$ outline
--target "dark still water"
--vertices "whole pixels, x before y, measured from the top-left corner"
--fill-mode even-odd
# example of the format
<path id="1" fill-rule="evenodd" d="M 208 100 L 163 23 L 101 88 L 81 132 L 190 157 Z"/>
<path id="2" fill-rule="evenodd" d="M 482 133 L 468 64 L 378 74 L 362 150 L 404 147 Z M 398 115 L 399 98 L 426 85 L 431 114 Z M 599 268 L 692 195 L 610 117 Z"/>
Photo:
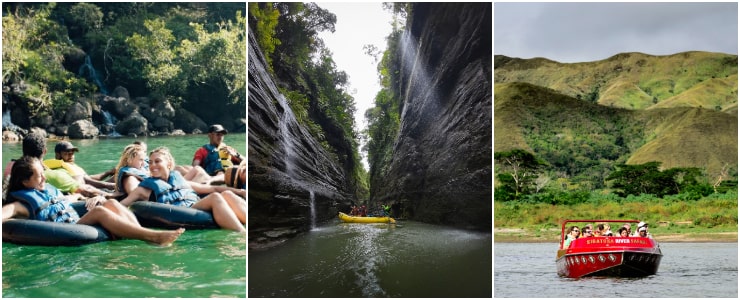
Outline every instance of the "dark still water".
<path id="1" fill-rule="evenodd" d="M 640 278 L 614 278 L 598 277 L 578 279 L 562 278 L 557 275 L 555 261 L 558 243 L 496 243 L 494 247 L 494 297 L 555 297 L 559 298 L 572 297 L 628 297 L 632 298 L 677 297 L 707 297 L 738 298 L 738 243 L 660 243 L 661 249 L 664 255 L 656 275 Z"/>
<path id="2" fill-rule="evenodd" d="M 323 226 L 293 239 L 278 247 L 264 251 L 250 252 L 248 259 L 248 297 L 480 297 L 491 298 L 492 235 L 408 221 L 399 221 L 398 225 L 378 224 L 345 224 L 337 221 Z"/>

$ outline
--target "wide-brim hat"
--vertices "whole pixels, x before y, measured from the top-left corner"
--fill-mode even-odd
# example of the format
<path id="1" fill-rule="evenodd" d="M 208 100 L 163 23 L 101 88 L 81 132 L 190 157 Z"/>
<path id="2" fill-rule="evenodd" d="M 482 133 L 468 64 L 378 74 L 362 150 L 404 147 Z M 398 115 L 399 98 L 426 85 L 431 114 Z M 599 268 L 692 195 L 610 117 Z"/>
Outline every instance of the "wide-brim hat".
<path id="1" fill-rule="evenodd" d="M 218 124 L 214 124 L 209 127 L 209 131 L 207 132 L 212 133 L 216 132 L 219 133 L 228 134 L 228 132 L 222 125 Z"/>
<path id="2" fill-rule="evenodd" d="M 55 151 L 56 153 L 72 151 L 76 152 L 80 150 L 71 143 L 66 141 L 62 141 L 62 142 L 57 143 L 55 147 Z"/>

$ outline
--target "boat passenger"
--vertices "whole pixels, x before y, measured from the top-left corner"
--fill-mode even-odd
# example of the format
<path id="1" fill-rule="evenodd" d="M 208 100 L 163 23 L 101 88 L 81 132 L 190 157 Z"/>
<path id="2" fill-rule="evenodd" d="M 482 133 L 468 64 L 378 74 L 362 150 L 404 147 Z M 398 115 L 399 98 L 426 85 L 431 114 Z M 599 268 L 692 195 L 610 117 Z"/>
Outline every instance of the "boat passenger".
<path id="1" fill-rule="evenodd" d="M 642 221 L 640 222 L 639 222 L 637 226 L 637 230 L 631 236 L 639 237 L 639 232 L 640 228 L 647 226 L 648 224 Z"/>
<path id="2" fill-rule="evenodd" d="M 568 232 L 569 232 L 566 236 L 565 243 L 564 241 L 563 248 L 565 249 L 569 247 L 572 241 L 577 240 L 580 235 L 580 231 L 578 227 L 576 226 L 571 226 Z"/>
<path id="3" fill-rule="evenodd" d="M 382 204 L 382 208 L 383 210 L 384 216 L 390 217 L 390 211 L 391 207 L 390 206 L 386 204 Z"/>
<path id="4" fill-rule="evenodd" d="M 589 224 L 588 224 L 582 228 L 583 237 L 593 237 L 593 225 Z"/>
<path id="5" fill-rule="evenodd" d="M 631 229 L 631 224 L 627 223 L 625 223 L 624 222 L 623 227 L 627 229 L 628 233 L 628 236 L 632 234 Z M 621 233 L 620 234 L 621 236 Z"/>
<path id="6" fill-rule="evenodd" d="M 603 236 L 614 236 L 613 232 L 610 230 L 610 226 L 607 222 L 607 224 L 603 224 L 604 228 L 602 231 L 603 232 Z"/>
<path id="7" fill-rule="evenodd" d="M 144 168 L 146 164 L 146 147 L 138 144 L 132 144 L 125 147 L 120 157 L 119 162 L 115 168 L 114 179 L 115 177 L 115 190 L 121 192 L 127 195 L 133 191 L 139 185 L 141 181 L 149 176 L 149 172 Z"/>
<path id="8" fill-rule="evenodd" d="M 56 188 L 46 182 L 42 163 L 37 157 L 25 156 L 15 162 L 11 171 L 11 176 L 3 203 L 2 218 L 3 222 L 11 218 L 20 218 L 63 223 L 72 223 L 88 225 L 100 225 L 112 234 L 119 237 L 137 239 L 160 245 L 168 245 L 173 242 L 183 233 L 185 229 L 159 231 L 141 227 L 132 212 L 115 200 L 107 200 L 100 196 L 87 199 L 86 204 L 87 212 L 81 218 L 70 203 L 78 200 L 80 195 L 65 196 Z"/>
<path id="9" fill-rule="evenodd" d="M 150 177 L 143 180 L 121 203 L 127 207 L 136 201 L 150 201 L 180 206 L 190 207 L 201 210 L 212 212 L 214 220 L 221 228 L 242 232 L 246 232 L 244 225 L 246 221 L 246 201 L 241 197 L 246 197 L 246 190 L 223 186 L 217 186 L 187 181 L 179 172 L 173 170 L 175 162 L 168 148 L 159 146 L 150 153 Z M 208 194 L 204 198 L 200 199 L 199 194 Z"/>
<path id="10" fill-rule="evenodd" d="M 629 237 L 629 229 L 625 227 L 621 227 L 618 231 L 620 237 Z"/>

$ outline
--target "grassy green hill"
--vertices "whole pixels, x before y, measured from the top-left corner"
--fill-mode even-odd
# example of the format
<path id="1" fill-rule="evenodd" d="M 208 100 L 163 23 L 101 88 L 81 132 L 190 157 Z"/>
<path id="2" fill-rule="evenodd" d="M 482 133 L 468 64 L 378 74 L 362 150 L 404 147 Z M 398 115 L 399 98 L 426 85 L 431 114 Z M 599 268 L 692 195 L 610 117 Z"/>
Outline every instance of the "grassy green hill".
<path id="1" fill-rule="evenodd" d="M 549 163 L 547 174 L 552 181 L 571 188 L 597 189 L 605 187 L 604 180 L 614 170 L 616 164 L 661 161 L 663 168 L 682 167 L 699 167 L 706 171 L 707 181 L 717 178 L 724 165 L 730 166 L 730 176 L 737 179 L 737 115 L 704 108 L 692 107 L 655 108 L 644 110 L 626 109 L 619 106 L 603 105 L 570 96 L 558 90 L 529 83 L 519 82 L 505 83 L 497 82 L 494 87 L 494 151 L 499 152 L 519 148 L 532 152 Z M 557 64 L 546 60 L 538 60 L 527 65 L 551 66 Z M 509 60 L 505 65 L 511 64 L 514 60 Z M 624 99 L 618 103 L 626 103 Z"/>
<path id="2" fill-rule="evenodd" d="M 641 109 L 683 107 L 700 107 L 728 112 L 736 115 L 738 94 L 737 85 L 738 62 L 737 55 L 696 51 L 664 56 L 654 56 L 641 53 L 622 53 L 600 61 L 577 63 L 558 63 L 544 58 L 522 59 L 496 55 L 494 59 L 494 83 L 525 82 L 552 89 L 562 94 L 586 101 L 593 102 L 606 106 L 631 109 Z"/>

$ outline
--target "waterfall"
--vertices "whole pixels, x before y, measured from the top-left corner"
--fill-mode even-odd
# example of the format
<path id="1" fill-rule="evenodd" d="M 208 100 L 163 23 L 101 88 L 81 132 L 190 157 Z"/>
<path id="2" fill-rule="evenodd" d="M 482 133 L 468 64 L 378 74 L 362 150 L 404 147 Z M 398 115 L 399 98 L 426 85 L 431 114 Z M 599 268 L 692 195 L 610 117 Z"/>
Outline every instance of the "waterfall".
<path id="1" fill-rule="evenodd" d="M 78 72 L 78 75 L 82 76 L 93 82 L 99 88 L 100 92 L 104 94 L 104 95 L 108 95 L 108 91 L 103 84 L 101 79 L 93 65 L 92 65 L 90 56 L 86 55 L 85 59 L 85 63 L 81 66 Z"/>
<path id="2" fill-rule="evenodd" d="M 316 228 L 316 217 L 315 198 L 314 192 L 313 190 L 309 190 L 310 198 L 310 217 L 311 225 L 310 229 L 312 230 Z"/>
<path id="3" fill-rule="evenodd" d="M 110 128 L 111 128 L 112 131 L 108 133 L 108 137 L 121 137 L 121 134 L 116 131 L 115 129 L 115 125 L 118 121 L 110 112 L 103 110 L 102 113 L 104 117 L 105 125 Z"/>
<path id="4" fill-rule="evenodd" d="M 282 108 L 283 113 L 279 120 L 279 128 L 281 140 L 285 153 L 284 161 L 286 174 L 293 180 L 297 180 L 294 161 L 296 156 L 295 151 L 295 142 L 290 133 L 289 128 L 290 121 L 296 123 L 295 117 L 283 94 L 279 94 L 278 101 Z"/>
<path id="5" fill-rule="evenodd" d="M 2 119 L 2 127 L 6 130 L 15 131 L 19 128 L 17 125 L 13 124 L 11 118 L 10 114 L 10 110 L 5 110 L 7 111 L 3 112 Z"/>
<path id="6" fill-rule="evenodd" d="M 434 111 L 439 99 L 436 87 L 436 83 L 432 82 L 432 79 L 429 73 L 427 64 L 421 59 L 420 49 L 422 48 L 422 41 L 417 42 L 408 30 L 401 35 L 399 44 L 401 49 L 401 58 L 402 72 L 408 75 L 403 101 L 405 102 L 401 113 L 402 121 L 412 101 L 411 97 L 424 101 L 416 106 L 426 111 Z"/>

